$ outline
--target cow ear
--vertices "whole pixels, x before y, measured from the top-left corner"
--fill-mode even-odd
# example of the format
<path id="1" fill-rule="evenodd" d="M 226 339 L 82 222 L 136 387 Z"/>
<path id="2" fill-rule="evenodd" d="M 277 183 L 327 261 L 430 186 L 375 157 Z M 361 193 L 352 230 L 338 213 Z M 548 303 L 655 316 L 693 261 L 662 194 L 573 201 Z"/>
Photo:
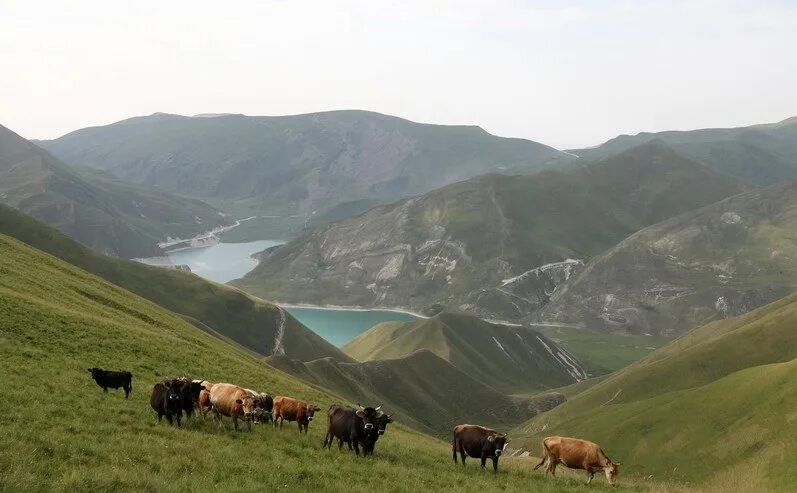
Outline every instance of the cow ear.
<path id="1" fill-rule="evenodd" d="M 236 399 L 235 403 L 236 402 L 238 404 L 243 404 L 243 401 L 240 399 Z"/>
<path id="2" fill-rule="evenodd" d="M 359 417 L 363 417 L 364 415 L 363 411 L 361 410 L 357 410 L 355 414 Z"/>
<path id="3" fill-rule="evenodd" d="M 494 442 L 495 440 L 495 435 L 491 435 L 487 437 L 487 441 L 490 442 Z"/>

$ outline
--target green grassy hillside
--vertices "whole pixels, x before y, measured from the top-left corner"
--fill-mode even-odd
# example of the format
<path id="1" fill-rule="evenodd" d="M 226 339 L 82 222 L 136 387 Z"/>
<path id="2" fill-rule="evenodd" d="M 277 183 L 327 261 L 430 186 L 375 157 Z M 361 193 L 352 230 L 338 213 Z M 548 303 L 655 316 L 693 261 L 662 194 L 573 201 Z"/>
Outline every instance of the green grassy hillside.
<path id="1" fill-rule="evenodd" d="M 583 260 L 614 246 L 635 230 L 746 190 L 748 186 L 682 157 L 665 146 L 653 142 L 585 168 L 567 172 L 547 171 L 528 176 L 486 175 L 452 185 L 312 230 L 266 256 L 259 266 L 235 284 L 255 294 L 280 301 L 340 305 L 404 307 L 434 315 L 442 307 L 472 312 L 485 318 L 520 319 L 545 304 L 558 285 L 583 268 Z"/>
<path id="2" fill-rule="evenodd" d="M 507 168 L 538 169 L 564 153 L 529 140 L 496 137 L 477 127 L 420 124 L 399 118 L 366 111 L 333 111 L 320 113 L 277 117 L 233 115 L 201 118 L 162 114 L 133 118 L 110 125 L 83 129 L 40 144 L 66 161 L 109 171 L 129 181 L 156 186 L 186 195 L 231 202 L 233 207 L 244 205 L 253 213 L 309 216 L 315 211 L 324 212 L 340 203 L 365 199 L 397 198 L 422 192 L 483 173 Z"/>
<path id="3" fill-rule="evenodd" d="M 478 470 L 472 463 L 466 470 L 451 463 L 450 445 L 408 430 L 400 424 L 391 425 L 372 459 L 363 460 L 348 453 L 320 450 L 324 430 L 319 422 L 312 423 L 309 435 L 300 435 L 292 426 L 280 432 L 258 426 L 253 433 L 233 432 L 228 421 L 222 430 L 200 420 L 179 430 L 157 422 L 148 400 L 152 384 L 167 375 L 186 375 L 236 383 L 270 392 L 303 397 L 326 407 L 341 399 L 305 385 L 200 330 L 154 304 L 49 255 L 37 251 L 5 235 L 0 235 L 0 377 L 4 383 L 3 418 L 0 422 L 0 489 L 7 491 L 257 491 L 282 489 L 312 491 L 416 491 L 430 489 L 442 491 L 489 490 L 581 491 L 583 478 L 545 481 L 541 474 L 531 472 L 529 461 L 506 459 L 498 476 Z M 132 398 L 125 400 L 119 392 L 103 394 L 86 372 L 88 366 L 130 369 L 134 374 Z M 599 483 L 597 490 L 609 490 Z"/>
<path id="4" fill-rule="evenodd" d="M 156 244 L 169 236 L 187 238 L 232 222 L 219 211 L 200 201 L 178 197 L 167 193 L 122 182 L 96 170 L 72 168 L 64 164 L 42 149 L 32 144 L 4 127 L 0 126 L 0 202 L 13 206 L 55 227 L 91 248 L 113 255 L 130 258 L 153 256 L 163 253 Z"/>
<path id="5" fill-rule="evenodd" d="M 394 412 L 400 421 L 422 431 L 446 438 L 455 424 L 475 422 L 503 429 L 516 425 L 537 414 L 551 409 L 563 401 L 563 396 L 556 394 L 545 394 L 532 398 L 507 396 L 476 380 L 430 351 L 420 350 L 401 358 L 370 361 L 363 363 L 340 363 L 328 358 L 303 363 L 283 357 L 271 357 L 267 359 L 270 364 L 306 381 L 331 390 L 355 402 L 380 402 Z"/>
<path id="6" fill-rule="evenodd" d="M 741 194 L 689 213 L 662 222 L 638 232 L 590 262 L 585 269 L 554 293 L 549 304 L 533 316 L 537 321 L 583 326 L 605 332 L 672 335 L 713 320 L 741 314 L 791 293 L 797 286 L 796 252 L 797 244 L 797 184 L 782 184 Z"/>
<path id="7" fill-rule="evenodd" d="M 797 432 L 797 336 L 797 296 L 793 295 L 737 318 L 711 323 L 688 333 L 647 357 L 571 397 L 568 402 L 544 415 L 536 417 L 516 430 L 516 443 L 536 451 L 543 436 L 554 434 L 582 436 L 597 441 L 630 472 L 663 480 L 705 481 L 711 473 L 715 481 L 732 479 L 739 484 L 728 484 L 726 491 L 793 491 L 797 484 L 797 446 L 792 438 Z"/>
<path id="8" fill-rule="evenodd" d="M 270 355 L 277 351 L 302 360 L 331 356 L 342 361 L 349 361 L 348 357 L 273 304 L 248 296 L 235 289 L 205 280 L 191 273 L 155 267 L 103 255 L 85 247 L 57 231 L 12 208 L 0 204 L 0 233 L 8 235 L 44 251 L 181 315 L 199 327 L 231 340 L 261 355 Z M 282 334 L 279 345 L 276 339 Z"/>
<path id="9" fill-rule="evenodd" d="M 434 317 L 401 324 L 379 324 L 348 343 L 341 349 L 347 354 L 360 361 L 380 360 L 402 358 L 421 350 L 428 350 L 451 364 L 474 379 L 503 392 L 510 393 L 526 393 L 563 386 L 587 377 L 578 360 L 537 331 L 524 327 L 511 326 L 488 322 L 466 314 L 445 312 Z"/>
<path id="10" fill-rule="evenodd" d="M 704 129 L 688 131 L 670 131 L 654 133 L 643 132 L 633 136 L 627 135 L 619 136 L 597 147 L 570 151 L 586 160 L 593 160 L 612 155 L 641 144 L 656 140 L 664 142 L 676 149 L 681 154 L 705 164 L 721 172 L 763 185 L 769 185 L 779 182 L 797 180 L 797 118 L 793 117 L 777 123 L 735 128 Z"/>

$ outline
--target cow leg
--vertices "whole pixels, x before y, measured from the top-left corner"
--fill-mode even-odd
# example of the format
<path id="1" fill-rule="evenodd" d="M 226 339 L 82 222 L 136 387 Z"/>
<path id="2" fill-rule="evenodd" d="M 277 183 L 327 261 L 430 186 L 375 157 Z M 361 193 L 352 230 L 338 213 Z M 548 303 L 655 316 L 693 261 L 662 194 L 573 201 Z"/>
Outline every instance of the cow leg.
<path id="1" fill-rule="evenodd" d="M 339 452 L 340 451 L 342 451 L 342 447 L 344 442 L 343 441 L 342 439 L 338 439 Z"/>
<path id="2" fill-rule="evenodd" d="M 163 417 L 162 413 L 158 412 L 158 422 L 160 423 L 162 420 L 162 415 Z"/>
<path id="3" fill-rule="evenodd" d="M 249 431 L 251 432 L 252 429 L 252 425 L 251 420 L 246 420 L 248 432 Z"/>
<path id="4" fill-rule="evenodd" d="M 494 456 L 492 458 L 494 473 L 497 473 L 498 465 L 498 458 Z"/>
<path id="5" fill-rule="evenodd" d="M 487 457 L 485 453 L 483 452 L 481 456 L 481 465 L 482 469 L 484 469 L 486 465 L 486 461 Z"/>
<path id="6" fill-rule="evenodd" d="M 178 428 L 181 427 L 181 422 L 182 412 L 180 412 L 175 415 L 175 417 Z"/>
<path id="7" fill-rule="evenodd" d="M 464 447 L 460 442 L 460 455 L 463 467 L 465 465 L 466 458 L 467 456 L 465 452 Z"/>
<path id="8" fill-rule="evenodd" d="M 174 424 L 173 423 L 173 419 L 171 414 L 166 414 L 166 417 L 170 425 Z"/>
<path id="9" fill-rule="evenodd" d="M 109 388 L 104 386 L 103 389 L 104 392 L 107 393 L 108 389 Z"/>
<path id="10" fill-rule="evenodd" d="M 549 463 L 549 469 L 551 473 L 551 475 L 555 477 L 555 470 L 558 464 L 556 460 L 550 460 Z"/>
<path id="11" fill-rule="evenodd" d="M 457 450 L 457 440 L 455 437 L 452 443 L 452 453 L 455 464 L 458 463 Z"/>
<path id="12" fill-rule="evenodd" d="M 586 484 L 589 485 L 593 479 L 594 477 L 595 472 L 590 468 L 588 468 L 587 471 L 588 479 Z"/>
<path id="13" fill-rule="evenodd" d="M 357 440 L 353 440 L 353 445 L 356 455 L 358 455 L 359 457 L 360 453 L 359 443 Z"/>
<path id="14" fill-rule="evenodd" d="M 126 385 L 123 389 L 125 393 L 125 398 L 127 399 L 129 398 L 130 390 L 132 390 L 128 387 Z"/>

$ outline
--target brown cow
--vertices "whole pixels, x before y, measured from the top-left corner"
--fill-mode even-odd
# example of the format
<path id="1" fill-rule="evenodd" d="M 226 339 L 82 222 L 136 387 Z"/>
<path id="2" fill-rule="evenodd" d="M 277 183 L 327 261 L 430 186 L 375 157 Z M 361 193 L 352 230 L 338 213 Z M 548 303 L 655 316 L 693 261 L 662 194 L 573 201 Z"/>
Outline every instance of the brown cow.
<path id="1" fill-rule="evenodd" d="M 456 464 L 457 460 L 457 453 L 460 454 L 463 466 L 465 465 L 466 455 L 472 457 L 481 459 L 481 467 L 484 468 L 488 457 L 493 461 L 494 472 L 497 472 L 498 465 L 498 461 L 507 442 L 507 435 L 488 428 L 476 425 L 463 424 L 457 425 L 454 429 L 454 437 L 452 442 L 453 458 Z"/>
<path id="2" fill-rule="evenodd" d="M 254 403 L 251 395 L 242 388 L 235 385 L 223 383 L 217 383 L 212 386 L 210 392 L 210 401 L 212 405 L 212 409 L 220 425 L 222 416 L 223 415 L 232 417 L 235 430 L 238 430 L 238 419 L 241 418 L 246 422 L 248 428 L 251 432 L 251 422 L 254 415 Z"/>
<path id="3" fill-rule="evenodd" d="M 303 401 L 289 397 L 281 396 L 274 397 L 273 418 L 273 423 L 276 428 L 279 419 L 279 427 L 282 428 L 283 420 L 292 421 L 297 421 L 299 427 L 299 431 L 307 433 L 308 431 L 309 422 L 313 420 L 314 413 L 320 409 L 319 405 L 309 404 Z"/>
<path id="4" fill-rule="evenodd" d="M 535 466 L 535 471 L 547 461 L 546 470 L 546 476 L 549 471 L 554 477 L 556 467 L 560 462 L 569 468 L 586 470 L 588 477 L 587 485 L 591 483 L 595 473 L 599 470 L 603 470 L 610 485 L 614 486 L 619 473 L 619 463 L 613 463 L 598 445 L 592 442 L 580 439 L 556 436 L 545 438 L 542 442 L 542 449 L 543 457 L 540 463 Z"/>
<path id="5" fill-rule="evenodd" d="M 208 412 L 212 411 L 212 405 L 210 399 L 210 391 L 214 385 L 211 383 L 203 380 L 201 381 L 194 381 L 200 383 L 205 390 L 202 390 L 199 395 L 197 406 L 201 415 L 205 419 Z"/>

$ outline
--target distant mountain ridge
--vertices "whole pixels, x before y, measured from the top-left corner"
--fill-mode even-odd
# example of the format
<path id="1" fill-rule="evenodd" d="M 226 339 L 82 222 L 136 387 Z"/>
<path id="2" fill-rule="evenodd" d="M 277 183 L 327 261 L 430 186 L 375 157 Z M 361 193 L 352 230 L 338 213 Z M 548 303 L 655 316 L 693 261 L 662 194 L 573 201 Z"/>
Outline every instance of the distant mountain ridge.
<path id="1" fill-rule="evenodd" d="M 545 305 L 557 286 L 582 269 L 586 259 L 616 245 L 628 235 L 648 225 L 749 189 L 747 185 L 680 156 L 663 143 L 651 142 L 590 166 L 565 172 L 547 171 L 525 176 L 484 175 L 319 227 L 264 256 L 258 266 L 243 278 L 232 283 L 248 291 L 279 301 L 350 306 L 405 307 L 431 315 L 446 308 L 470 312 L 486 318 L 519 319 Z"/>
<path id="2" fill-rule="evenodd" d="M 644 132 L 634 135 L 622 135 L 614 138 L 601 145 L 585 149 L 573 149 L 569 151 L 585 160 L 595 160 L 612 155 L 653 140 L 659 140 L 669 145 L 684 156 L 707 165 L 721 172 L 761 185 L 770 185 L 780 182 L 797 180 L 797 116 L 775 123 L 763 124 L 734 128 L 717 128 L 682 131 Z"/>
<path id="3" fill-rule="evenodd" d="M 217 209 L 197 200 L 179 197 L 163 192 L 122 182 L 103 172 L 68 166 L 47 152 L 0 125 L 0 202 L 13 206 L 55 227 L 91 248 L 113 255 L 128 258 L 154 256 L 164 253 L 156 244 L 169 236 L 188 238 L 224 225 L 232 224 L 233 220 Z"/>
<path id="4" fill-rule="evenodd" d="M 51 141 L 39 141 L 41 145 L 68 162 L 108 171 L 126 180 L 200 198 L 244 202 L 251 210 L 310 216 L 315 211 L 325 211 L 341 203 L 366 199 L 388 200 L 415 194 L 490 171 L 505 169 L 540 169 L 552 160 L 564 156 L 560 151 L 533 141 L 492 136 L 478 127 L 422 124 L 378 113 L 350 110 L 283 116 L 214 115 L 210 117 L 192 117 L 164 114 L 133 118 L 109 125 L 78 130 Z"/>

